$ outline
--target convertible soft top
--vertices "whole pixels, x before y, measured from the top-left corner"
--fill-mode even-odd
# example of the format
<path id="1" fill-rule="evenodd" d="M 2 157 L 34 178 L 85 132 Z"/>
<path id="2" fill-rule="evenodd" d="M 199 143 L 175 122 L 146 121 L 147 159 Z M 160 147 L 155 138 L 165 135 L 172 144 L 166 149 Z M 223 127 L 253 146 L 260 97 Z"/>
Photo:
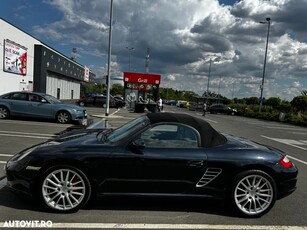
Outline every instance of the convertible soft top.
<path id="1" fill-rule="evenodd" d="M 193 127 L 200 133 L 201 137 L 201 146 L 206 148 L 216 146 L 223 144 L 227 141 L 226 137 L 225 137 L 214 129 L 209 123 L 204 120 L 187 114 L 177 113 L 148 113 L 146 116 L 148 117 L 152 125 L 158 123 L 163 122 L 176 122 L 191 126 Z"/>

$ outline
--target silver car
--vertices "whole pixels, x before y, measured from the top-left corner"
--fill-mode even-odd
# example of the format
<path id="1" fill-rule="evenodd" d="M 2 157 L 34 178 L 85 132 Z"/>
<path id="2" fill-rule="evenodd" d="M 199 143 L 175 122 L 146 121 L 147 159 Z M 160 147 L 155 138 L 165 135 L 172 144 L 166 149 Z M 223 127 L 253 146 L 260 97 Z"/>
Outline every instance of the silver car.
<path id="1" fill-rule="evenodd" d="M 85 124 L 87 119 L 86 109 L 75 105 L 64 104 L 56 98 L 50 95 L 44 93 L 30 92 L 18 91 L 20 92 L 11 92 L 0 96 L 0 119 L 4 119 L 8 118 L 12 116 L 51 119 L 55 120 L 60 123 L 64 124 L 69 123 L 76 122 L 80 124 Z"/>

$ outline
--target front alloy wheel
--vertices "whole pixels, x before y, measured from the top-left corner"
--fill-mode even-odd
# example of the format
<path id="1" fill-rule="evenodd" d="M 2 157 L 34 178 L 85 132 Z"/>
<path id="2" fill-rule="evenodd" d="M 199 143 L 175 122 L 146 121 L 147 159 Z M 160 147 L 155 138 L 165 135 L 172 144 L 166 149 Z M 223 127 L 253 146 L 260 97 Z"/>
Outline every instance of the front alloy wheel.
<path id="1" fill-rule="evenodd" d="M 254 170 L 249 170 L 251 171 L 246 171 L 238 175 L 236 180 L 232 194 L 233 201 L 236 208 L 240 213 L 246 216 L 253 217 L 258 217 L 268 212 L 273 206 L 275 202 L 276 198 L 276 186 L 274 180 L 266 173 L 262 171 Z"/>
<path id="2" fill-rule="evenodd" d="M 60 167 L 55 167 L 47 171 L 44 175 L 41 185 L 41 196 L 44 204 L 49 208 L 55 211 L 66 212 L 70 212 L 78 209 L 87 203 L 89 199 L 91 193 L 91 189 L 90 184 L 87 178 L 84 173 L 76 168 L 68 166 L 58 166 Z"/>
<path id="3" fill-rule="evenodd" d="M 57 116 L 57 120 L 59 123 L 66 124 L 70 122 L 71 120 L 71 115 L 66 111 L 62 111 L 58 112 Z"/>

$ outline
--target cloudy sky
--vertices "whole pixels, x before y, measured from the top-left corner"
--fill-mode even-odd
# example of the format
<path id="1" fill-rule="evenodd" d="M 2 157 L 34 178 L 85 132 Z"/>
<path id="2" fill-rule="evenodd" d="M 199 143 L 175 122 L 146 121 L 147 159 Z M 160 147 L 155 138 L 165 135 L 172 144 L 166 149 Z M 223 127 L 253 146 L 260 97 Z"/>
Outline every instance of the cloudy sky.
<path id="1" fill-rule="evenodd" d="M 113 0 L 112 64 L 111 65 L 112 77 L 122 77 L 122 72 L 128 71 L 139 72 L 145 72 L 146 50 L 150 48 L 149 73 L 161 74 L 162 80 L 161 87 L 171 87 L 175 89 L 193 91 L 201 95 L 207 90 L 210 61 L 211 60 L 209 90 L 230 98 L 235 97 L 241 98 L 245 97 L 260 96 L 260 88 L 263 71 L 268 24 L 258 23 L 271 17 L 270 30 L 264 86 L 264 97 L 279 97 L 290 101 L 295 96 L 300 95 L 302 90 L 307 90 L 307 27 L 305 23 L 307 19 L 307 0 L 183 0 Z M 80 64 L 89 66 L 97 77 L 107 74 L 107 62 L 110 10 L 110 0 L 1 0 L 0 17 L 20 28 L 65 55 L 71 57 L 73 48 L 77 48 L 77 60 Z"/>

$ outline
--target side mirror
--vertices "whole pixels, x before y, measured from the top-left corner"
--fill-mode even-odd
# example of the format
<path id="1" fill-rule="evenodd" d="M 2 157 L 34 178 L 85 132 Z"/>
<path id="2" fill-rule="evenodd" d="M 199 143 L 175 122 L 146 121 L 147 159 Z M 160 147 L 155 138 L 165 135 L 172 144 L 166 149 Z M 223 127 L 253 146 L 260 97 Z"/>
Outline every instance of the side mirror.
<path id="1" fill-rule="evenodd" d="M 146 148 L 145 147 L 145 142 L 141 139 L 138 139 L 134 140 L 134 141 L 130 143 L 130 147 L 133 152 L 138 153 L 140 154 L 142 149 Z"/>
<path id="2" fill-rule="evenodd" d="M 39 102 L 43 103 L 47 103 L 48 102 L 44 99 L 40 99 L 42 100 Z"/>

